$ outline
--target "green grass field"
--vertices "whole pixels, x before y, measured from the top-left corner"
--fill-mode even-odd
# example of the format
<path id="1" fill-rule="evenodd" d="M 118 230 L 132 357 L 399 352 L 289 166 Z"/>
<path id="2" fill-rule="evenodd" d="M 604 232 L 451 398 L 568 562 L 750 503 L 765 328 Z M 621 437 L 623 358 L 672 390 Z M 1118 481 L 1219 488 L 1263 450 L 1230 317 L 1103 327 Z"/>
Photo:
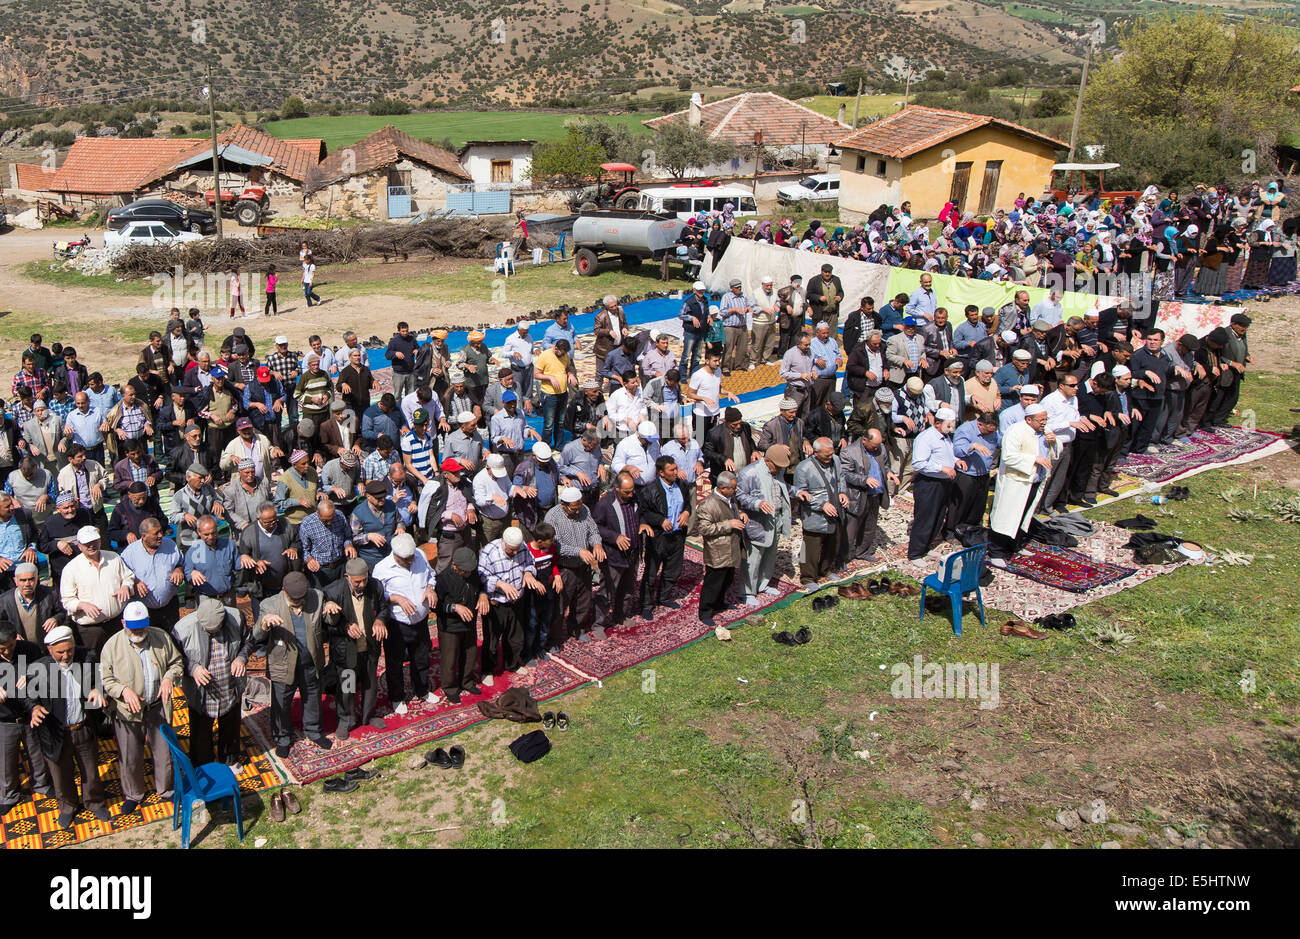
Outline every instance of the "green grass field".
<path id="1" fill-rule="evenodd" d="M 447 136 L 458 146 L 469 140 L 556 139 L 564 136 L 564 121 L 572 115 L 556 112 L 515 111 L 459 112 L 434 111 L 396 116 L 347 115 L 336 117 L 324 116 L 269 122 L 265 131 L 278 138 L 323 138 L 330 152 L 349 145 L 390 124 L 418 138 L 438 141 Z M 645 132 L 641 121 L 658 115 L 650 111 L 600 116 L 609 123 L 626 125 L 635 132 Z"/>

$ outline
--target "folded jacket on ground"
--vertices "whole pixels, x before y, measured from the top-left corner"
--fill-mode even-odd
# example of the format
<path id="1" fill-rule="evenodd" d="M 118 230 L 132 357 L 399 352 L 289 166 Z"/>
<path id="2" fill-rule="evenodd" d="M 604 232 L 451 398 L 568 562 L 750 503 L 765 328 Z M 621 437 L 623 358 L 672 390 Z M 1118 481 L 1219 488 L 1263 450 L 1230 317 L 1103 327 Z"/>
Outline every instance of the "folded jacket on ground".
<path id="1" fill-rule="evenodd" d="M 525 688 L 511 688 L 496 698 L 479 702 L 478 707 L 481 713 L 490 718 L 511 720 L 517 722 L 540 722 L 542 718 L 537 703 Z"/>

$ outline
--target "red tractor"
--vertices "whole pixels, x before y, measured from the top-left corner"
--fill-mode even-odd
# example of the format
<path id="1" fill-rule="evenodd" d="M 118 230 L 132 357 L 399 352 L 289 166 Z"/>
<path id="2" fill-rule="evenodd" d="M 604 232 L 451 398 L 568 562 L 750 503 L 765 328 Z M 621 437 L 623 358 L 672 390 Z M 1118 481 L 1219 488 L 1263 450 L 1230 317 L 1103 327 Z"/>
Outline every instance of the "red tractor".
<path id="1" fill-rule="evenodd" d="M 601 172 L 597 177 L 596 184 L 580 190 L 570 199 L 570 207 L 577 211 L 611 208 L 627 211 L 635 210 L 639 202 L 640 187 L 634 184 L 633 179 L 638 167 L 625 163 L 607 162 L 600 165 Z"/>
<path id="2" fill-rule="evenodd" d="M 270 199 L 264 186 L 249 183 L 239 192 L 226 189 L 221 189 L 221 213 L 223 217 L 234 217 L 241 226 L 252 226 L 258 224 L 266 210 Z M 203 195 L 207 208 L 212 209 L 214 205 L 214 190 L 206 190 Z"/>

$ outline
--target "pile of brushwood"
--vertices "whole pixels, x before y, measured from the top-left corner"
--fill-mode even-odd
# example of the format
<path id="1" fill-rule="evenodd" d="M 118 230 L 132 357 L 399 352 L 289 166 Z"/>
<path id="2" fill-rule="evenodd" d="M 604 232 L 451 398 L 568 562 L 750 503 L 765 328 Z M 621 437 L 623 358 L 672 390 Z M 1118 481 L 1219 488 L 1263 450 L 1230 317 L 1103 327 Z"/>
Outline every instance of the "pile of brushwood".
<path id="1" fill-rule="evenodd" d="M 512 221 L 450 218 L 430 220 L 416 225 L 378 225 L 361 228 L 271 233 L 253 238 L 206 239 L 172 247 L 133 245 L 113 257 L 112 272 L 120 278 L 142 278 L 173 272 L 178 265 L 188 273 L 203 274 L 264 270 L 270 264 L 282 271 L 298 268 L 300 247 L 305 241 L 318 265 L 346 264 L 368 259 L 407 260 L 413 257 L 441 257 L 492 258 L 497 244 L 510 239 Z"/>

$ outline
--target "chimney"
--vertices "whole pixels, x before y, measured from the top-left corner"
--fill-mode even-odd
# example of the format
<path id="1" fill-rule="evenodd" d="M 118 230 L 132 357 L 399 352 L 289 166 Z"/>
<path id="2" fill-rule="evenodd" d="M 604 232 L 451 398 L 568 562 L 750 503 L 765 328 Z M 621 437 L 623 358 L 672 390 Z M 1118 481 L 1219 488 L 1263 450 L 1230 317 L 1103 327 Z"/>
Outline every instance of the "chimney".
<path id="1" fill-rule="evenodd" d="M 838 110 L 837 120 L 840 124 L 844 124 L 845 120 L 846 105 L 843 103 L 841 103 Z"/>
<path id="2" fill-rule="evenodd" d="M 699 126 L 701 122 L 701 114 L 702 98 L 700 93 L 696 92 L 691 95 L 690 101 L 688 122 L 690 126 Z"/>

